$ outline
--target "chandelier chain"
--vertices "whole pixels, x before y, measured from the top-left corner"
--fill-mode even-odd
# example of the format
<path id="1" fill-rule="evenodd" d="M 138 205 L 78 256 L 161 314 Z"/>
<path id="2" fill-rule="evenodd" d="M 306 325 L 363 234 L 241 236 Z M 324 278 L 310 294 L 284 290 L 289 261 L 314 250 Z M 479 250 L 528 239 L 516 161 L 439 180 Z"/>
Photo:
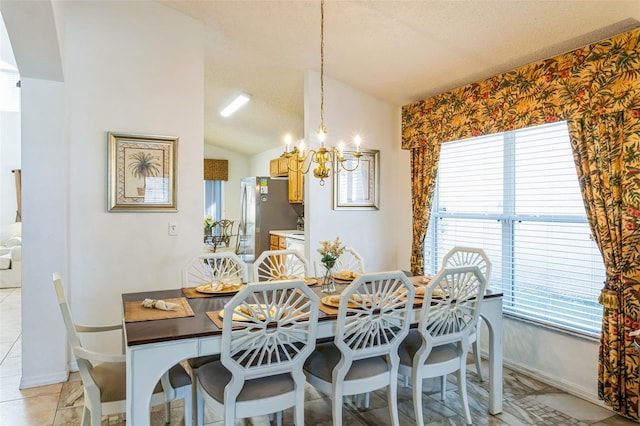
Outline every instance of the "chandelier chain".
<path id="1" fill-rule="evenodd" d="M 321 57 L 320 64 L 320 93 L 321 97 L 320 108 L 320 126 L 317 132 L 327 133 L 324 122 L 324 0 L 321 0 L 321 26 L 320 33 L 321 37 L 320 48 Z"/>

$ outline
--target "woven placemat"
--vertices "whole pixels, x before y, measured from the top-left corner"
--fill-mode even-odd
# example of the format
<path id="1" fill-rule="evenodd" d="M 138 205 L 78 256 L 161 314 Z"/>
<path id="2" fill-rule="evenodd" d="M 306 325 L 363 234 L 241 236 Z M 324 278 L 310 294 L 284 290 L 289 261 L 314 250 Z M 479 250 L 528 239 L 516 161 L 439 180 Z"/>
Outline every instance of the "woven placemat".
<path id="1" fill-rule="evenodd" d="M 163 299 L 167 302 L 176 303 L 179 305 L 175 310 L 167 311 L 151 308 L 144 308 L 141 301 L 129 301 L 125 302 L 125 312 L 124 314 L 125 322 L 136 322 L 185 317 L 194 316 L 194 313 L 189 304 L 186 298 L 182 297 L 177 298 Z"/>
<path id="2" fill-rule="evenodd" d="M 218 328 L 222 329 L 223 325 L 222 319 L 219 314 L 219 311 L 210 311 L 206 312 L 206 314 L 209 318 Z"/>
<path id="3" fill-rule="evenodd" d="M 186 288 L 182 288 L 182 292 L 186 298 L 207 298 L 215 296 L 215 294 L 198 292 L 195 288 L 196 287 L 190 287 Z"/>

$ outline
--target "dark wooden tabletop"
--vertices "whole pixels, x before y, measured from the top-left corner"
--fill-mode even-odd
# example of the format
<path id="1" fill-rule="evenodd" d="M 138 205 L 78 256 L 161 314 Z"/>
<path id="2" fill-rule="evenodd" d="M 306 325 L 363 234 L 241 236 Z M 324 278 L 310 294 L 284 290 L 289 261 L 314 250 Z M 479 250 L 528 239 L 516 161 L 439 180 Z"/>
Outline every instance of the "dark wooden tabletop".
<path id="1" fill-rule="evenodd" d="M 191 317 L 125 323 L 127 342 L 127 346 L 133 346 L 159 342 L 210 336 L 220 335 L 223 331 L 213 323 L 206 314 L 206 312 L 222 310 L 226 302 L 231 299 L 232 296 L 217 296 L 187 299 L 195 315 Z M 145 298 L 156 299 L 166 299 L 184 296 L 181 289 L 154 291 L 134 293 L 127 293 L 122 295 L 123 307 L 125 302 L 138 301 L 142 302 Z M 320 311 L 318 321 L 330 321 L 335 319 L 336 315 L 330 315 Z M 485 298 L 501 297 L 503 293 L 490 290 L 487 290 Z M 321 297 L 327 294 L 321 292 L 321 286 L 317 285 L 311 288 Z M 337 292 L 341 292 L 348 284 L 336 284 Z M 414 308 L 420 307 L 422 303 L 415 303 Z"/>

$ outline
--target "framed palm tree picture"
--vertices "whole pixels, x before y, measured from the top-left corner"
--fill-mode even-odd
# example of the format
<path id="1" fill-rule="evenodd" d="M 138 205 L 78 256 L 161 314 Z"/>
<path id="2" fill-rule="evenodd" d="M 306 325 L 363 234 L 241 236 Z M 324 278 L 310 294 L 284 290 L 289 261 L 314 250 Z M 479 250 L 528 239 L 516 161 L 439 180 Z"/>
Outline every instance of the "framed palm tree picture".
<path id="1" fill-rule="evenodd" d="M 178 137 L 120 133 L 108 132 L 109 146 L 109 211 L 177 211 L 176 174 L 176 156 Z"/>

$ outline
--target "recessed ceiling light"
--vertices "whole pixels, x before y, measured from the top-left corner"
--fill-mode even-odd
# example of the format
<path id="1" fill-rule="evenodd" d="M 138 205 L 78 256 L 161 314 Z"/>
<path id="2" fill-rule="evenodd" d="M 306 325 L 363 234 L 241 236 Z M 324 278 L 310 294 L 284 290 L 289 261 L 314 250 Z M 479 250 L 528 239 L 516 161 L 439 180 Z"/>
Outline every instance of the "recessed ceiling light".
<path id="1" fill-rule="evenodd" d="M 231 115 L 250 100 L 250 95 L 245 93 L 241 93 L 229 104 L 220 112 L 220 115 L 224 117 L 228 117 Z"/>

